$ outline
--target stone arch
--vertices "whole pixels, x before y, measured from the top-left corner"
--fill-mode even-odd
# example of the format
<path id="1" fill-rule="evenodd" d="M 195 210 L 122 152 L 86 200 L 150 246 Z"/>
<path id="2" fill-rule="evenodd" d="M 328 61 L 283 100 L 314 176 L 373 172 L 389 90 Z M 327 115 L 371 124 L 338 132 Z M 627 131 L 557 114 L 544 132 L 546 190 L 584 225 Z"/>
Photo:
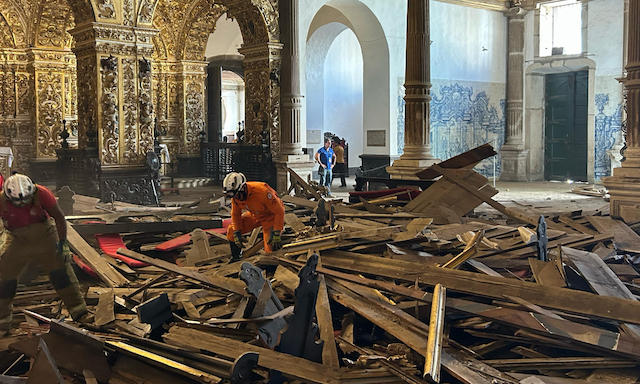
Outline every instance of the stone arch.
<path id="1" fill-rule="evenodd" d="M 205 49 L 210 34 L 214 32 L 218 19 L 227 11 L 225 7 L 217 4 L 212 4 L 206 1 L 202 1 L 191 9 L 190 22 L 185 23 L 183 32 L 181 35 L 183 40 L 180 45 L 184 48 L 180 58 L 186 60 L 203 61 L 205 58 Z"/>
<path id="2" fill-rule="evenodd" d="M 24 5 L 14 0 L 5 0 L 0 2 L 0 12 L 5 22 L 3 28 L 8 28 L 2 33 L 11 35 L 13 43 L 11 48 L 26 48 L 28 45 L 28 30 L 27 26 L 29 24 L 25 21 L 29 19 L 27 13 L 31 7 L 26 0 Z"/>
<path id="3" fill-rule="evenodd" d="M 373 154 L 390 154 L 390 133 L 392 125 L 391 116 L 392 105 L 396 101 L 391 99 L 390 62 L 389 47 L 385 33 L 380 22 L 371 9 L 358 0 L 331 0 L 321 7 L 315 15 L 310 25 L 307 35 L 307 55 L 308 61 L 315 61 L 323 63 L 331 43 L 347 28 L 354 33 L 360 44 L 363 61 L 363 127 L 362 138 L 364 153 Z M 366 130 L 384 130 L 386 135 L 384 147 L 380 146 L 368 147 L 366 137 Z M 324 76 L 323 70 L 315 75 Z M 305 71 L 309 77 L 309 67 Z"/>

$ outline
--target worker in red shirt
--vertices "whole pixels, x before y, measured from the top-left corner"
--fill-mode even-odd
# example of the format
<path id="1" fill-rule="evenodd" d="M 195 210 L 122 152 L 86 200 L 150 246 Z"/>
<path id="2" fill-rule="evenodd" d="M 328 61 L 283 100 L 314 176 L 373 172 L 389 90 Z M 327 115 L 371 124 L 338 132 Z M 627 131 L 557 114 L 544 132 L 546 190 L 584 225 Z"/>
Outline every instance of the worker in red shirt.
<path id="1" fill-rule="evenodd" d="M 223 192 L 226 198 L 231 199 L 231 212 L 232 222 L 227 229 L 227 237 L 230 242 L 232 261 L 240 260 L 243 246 L 246 241 L 243 235 L 262 225 L 264 246 L 266 252 L 271 252 L 282 248 L 281 232 L 283 228 L 285 211 L 283 202 L 269 185 L 263 182 L 247 182 L 245 177 L 242 173 L 232 172 L 226 176 L 223 182 Z"/>
<path id="2" fill-rule="evenodd" d="M 0 335 L 8 333 L 11 328 L 12 314 L 12 301 L 16 291 L 18 280 L 28 265 L 37 264 L 48 274 L 51 283 L 59 295 L 73 319 L 85 323 L 93 322 L 93 315 L 88 313 L 85 301 L 80 289 L 77 278 L 70 263 L 70 250 L 66 239 L 67 233 L 67 223 L 53 193 L 45 187 L 34 184 L 28 176 L 21 174 L 14 174 L 5 181 L 0 198 L 0 213 L 6 232 L 6 239 L 4 252 L 0 258 Z"/>

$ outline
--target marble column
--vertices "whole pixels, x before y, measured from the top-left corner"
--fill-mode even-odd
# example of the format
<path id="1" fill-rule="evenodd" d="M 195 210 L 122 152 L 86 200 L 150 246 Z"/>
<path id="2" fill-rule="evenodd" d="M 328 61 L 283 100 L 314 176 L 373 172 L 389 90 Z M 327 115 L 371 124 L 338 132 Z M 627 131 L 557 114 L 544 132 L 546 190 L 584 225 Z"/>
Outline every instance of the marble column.
<path id="1" fill-rule="evenodd" d="M 302 98 L 300 86 L 301 73 L 298 41 L 299 37 L 298 16 L 299 0 L 281 0 L 279 4 L 281 35 L 281 42 L 283 43 L 281 73 L 281 151 L 280 162 L 295 171 L 304 179 L 312 173 L 313 163 L 308 156 L 302 153 L 301 132 L 301 106 Z M 288 186 L 287 174 L 282 167 L 278 167 L 277 187 L 278 191 L 286 191 Z"/>
<path id="2" fill-rule="evenodd" d="M 508 23 L 508 58 L 506 130 L 505 142 L 500 151 L 502 166 L 500 179 L 504 181 L 527 181 L 527 167 L 526 160 L 529 152 L 524 148 L 523 115 L 524 77 L 525 22 L 524 17 L 527 11 L 517 6 L 507 11 Z"/>
<path id="3" fill-rule="evenodd" d="M 609 190 L 611 196 L 610 201 L 611 216 L 624 219 L 628 223 L 640 222 L 640 0 L 629 0 L 628 19 L 627 58 L 628 62 L 626 66 L 627 76 L 621 80 L 626 89 L 627 116 L 626 123 L 626 144 L 627 148 L 624 153 L 625 158 L 620 168 L 615 168 L 613 176 L 603 179 L 604 184 Z"/>
<path id="4" fill-rule="evenodd" d="M 415 173 L 440 161 L 431 154 L 429 126 L 430 82 L 430 51 L 429 0 L 408 0 L 407 29 L 406 58 L 405 93 L 405 137 L 404 154 L 389 167 L 386 168 L 392 179 L 417 179 Z"/>

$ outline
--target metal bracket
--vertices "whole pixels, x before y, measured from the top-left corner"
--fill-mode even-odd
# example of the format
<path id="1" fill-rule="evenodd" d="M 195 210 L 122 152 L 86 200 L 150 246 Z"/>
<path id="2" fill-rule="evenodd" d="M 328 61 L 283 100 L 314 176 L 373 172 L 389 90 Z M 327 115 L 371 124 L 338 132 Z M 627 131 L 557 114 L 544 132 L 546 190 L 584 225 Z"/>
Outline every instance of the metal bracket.
<path id="1" fill-rule="evenodd" d="M 230 369 L 230 378 L 231 384 L 250 384 L 253 382 L 256 375 L 253 371 L 257 366 L 259 357 L 259 354 L 254 352 L 246 352 L 237 358 L 234 362 Z"/>
<path id="2" fill-rule="evenodd" d="M 319 283 L 317 276 L 316 269 L 319 257 L 316 253 L 308 258 L 306 265 L 301 270 L 299 274 L 300 282 L 295 291 L 295 302 L 294 313 L 289 317 L 287 322 L 289 326 L 286 331 L 282 334 L 281 341 L 277 348 L 278 351 L 286 353 L 312 361 L 322 363 L 323 340 L 319 344 L 315 341 L 318 330 L 317 324 L 313 322 L 316 312 L 316 300 L 318 295 Z"/>
<path id="3" fill-rule="evenodd" d="M 547 229 L 547 224 L 542 214 L 538 222 L 537 231 L 537 242 L 536 244 L 538 255 L 539 260 L 544 261 L 548 261 L 548 238 L 546 233 Z"/>
<path id="4" fill-rule="evenodd" d="M 263 287 L 270 290 L 271 299 L 266 304 L 262 316 L 269 316 L 277 313 L 284 308 L 277 296 L 272 290 L 271 284 L 264 278 L 261 269 L 252 265 L 251 263 L 246 262 L 241 265 L 242 270 L 239 275 L 240 279 L 246 283 L 248 292 L 259 299 Z M 281 316 L 275 319 L 258 325 L 258 333 L 260 337 L 266 345 L 273 349 L 278 343 L 281 330 L 286 326 L 286 321 Z"/>

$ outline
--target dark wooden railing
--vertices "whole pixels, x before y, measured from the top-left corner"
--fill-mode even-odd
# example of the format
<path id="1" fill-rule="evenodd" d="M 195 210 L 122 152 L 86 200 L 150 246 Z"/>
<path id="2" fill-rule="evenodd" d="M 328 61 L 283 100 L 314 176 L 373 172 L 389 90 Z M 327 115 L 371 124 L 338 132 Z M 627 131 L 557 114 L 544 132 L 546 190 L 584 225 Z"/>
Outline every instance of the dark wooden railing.
<path id="1" fill-rule="evenodd" d="M 72 190 L 78 194 L 100 198 L 100 189 L 101 169 L 97 148 L 89 148 L 75 149 L 63 148 L 57 150 L 57 160 L 56 164 L 58 176 L 56 180 L 56 189 L 60 189 L 63 186 L 69 186 Z"/>
<path id="2" fill-rule="evenodd" d="M 201 148 L 204 176 L 212 178 L 216 184 L 220 185 L 227 174 L 234 171 L 244 173 L 248 180 L 253 181 L 262 181 L 267 183 L 274 188 L 276 187 L 276 168 L 274 163 L 268 146 L 260 145 L 254 146 L 241 143 L 201 143 Z"/>

